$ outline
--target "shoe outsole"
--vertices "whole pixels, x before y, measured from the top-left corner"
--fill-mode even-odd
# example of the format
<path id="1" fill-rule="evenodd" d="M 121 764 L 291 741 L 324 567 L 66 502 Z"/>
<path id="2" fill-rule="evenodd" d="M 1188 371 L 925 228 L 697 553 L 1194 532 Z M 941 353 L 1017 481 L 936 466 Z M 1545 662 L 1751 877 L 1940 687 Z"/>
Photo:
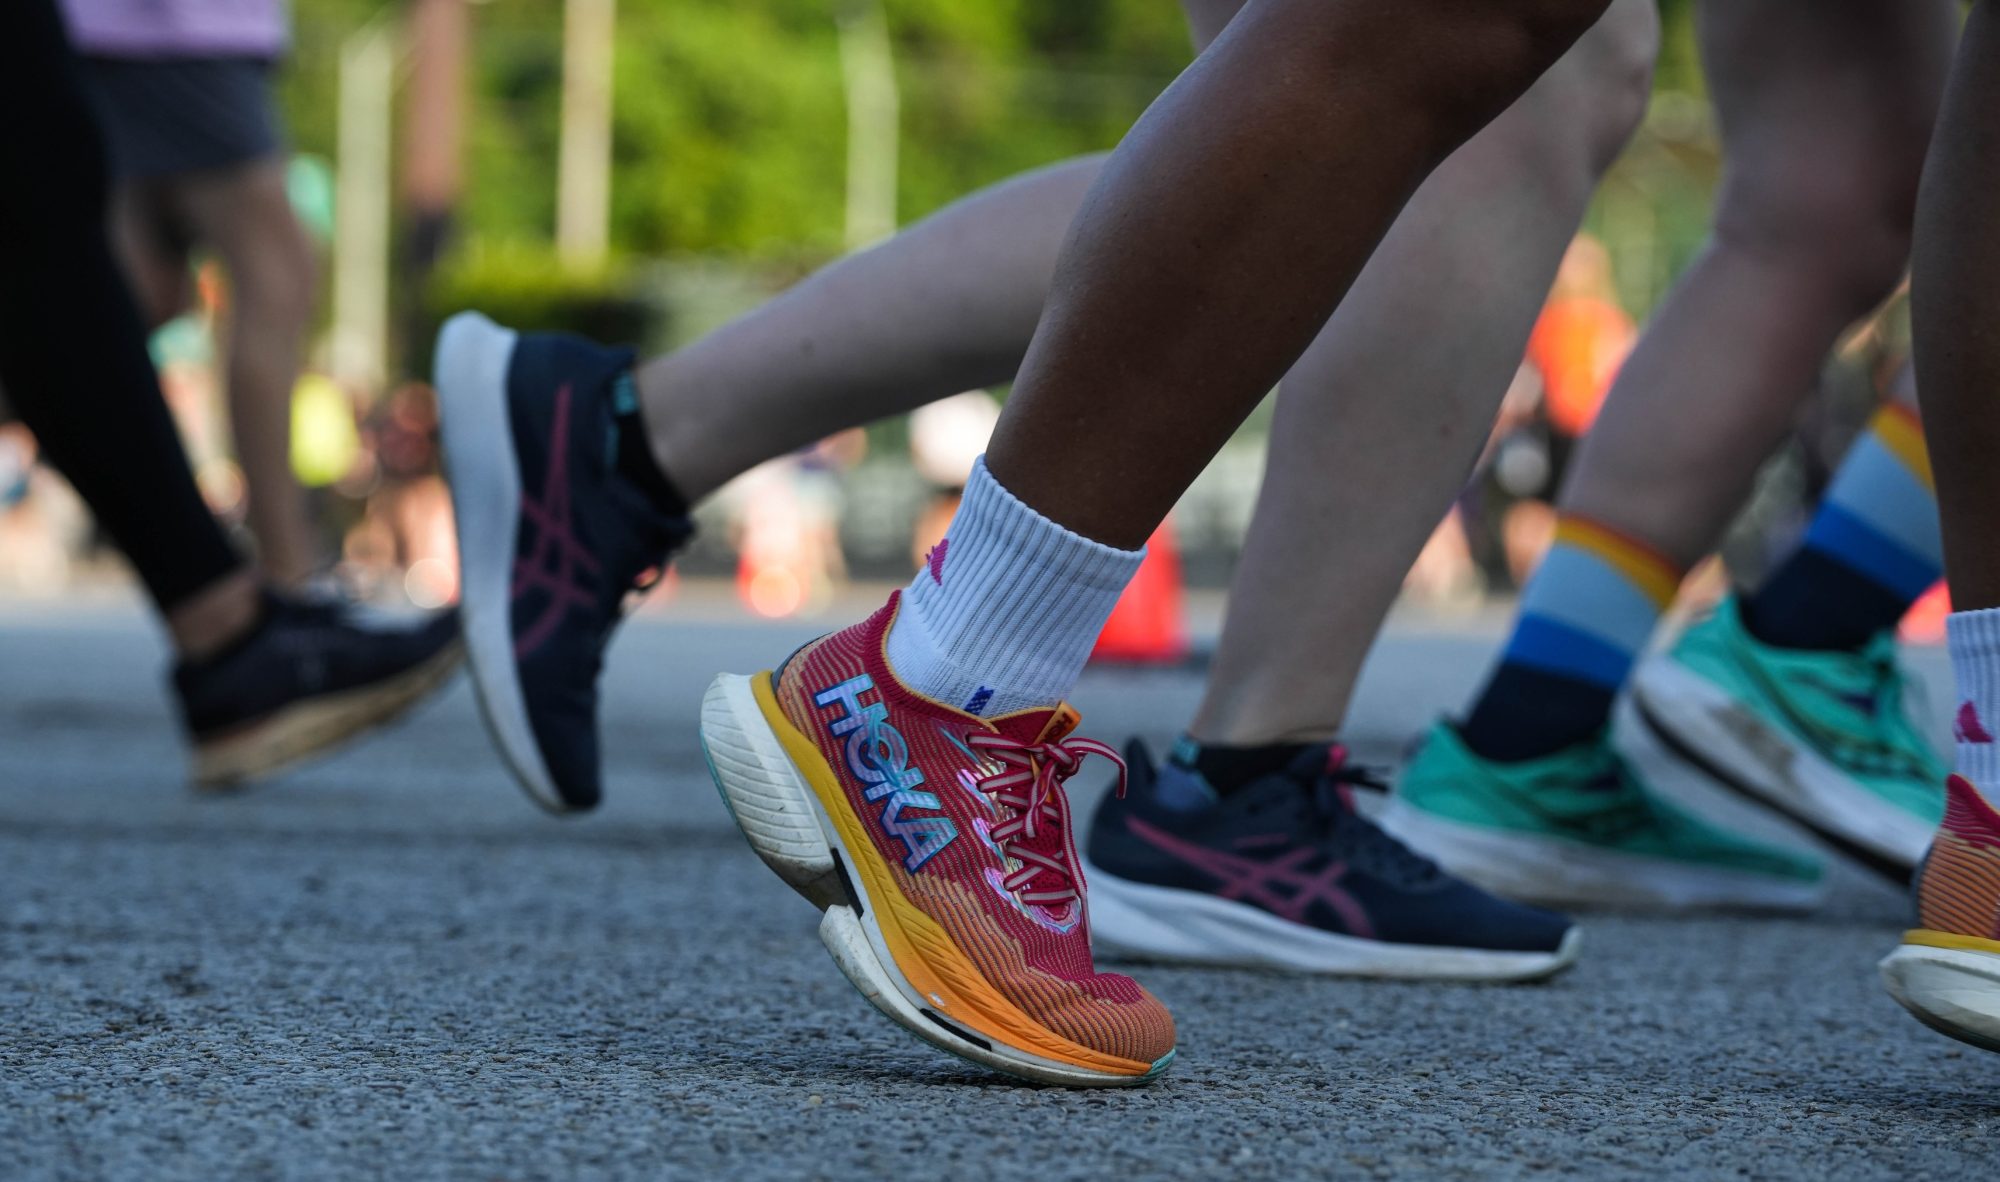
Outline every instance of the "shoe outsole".
<path id="1" fill-rule="evenodd" d="M 1640 722 L 1673 754 L 1738 796 L 1807 830 L 1842 855 L 1899 886 L 1908 884 L 1929 843 L 1936 824 L 1895 809 L 1854 783 L 1827 760 L 1738 707 L 1732 695 L 1664 655 L 1648 661 L 1634 678 L 1630 697 Z"/>
<path id="2" fill-rule="evenodd" d="M 455 640 L 428 659 L 400 675 L 372 685 L 303 700 L 228 735 L 195 744 L 191 774 L 196 790 L 214 793 L 232 792 L 325 755 L 366 733 L 391 724 L 448 682 L 464 658 L 463 642 Z"/>
<path id="3" fill-rule="evenodd" d="M 1277 917 L 1254 906 L 1204 893 L 1129 881 L 1094 867 L 1087 867 L 1093 948 L 1103 953 L 1131 960 L 1383 979 L 1479 982 L 1530 982 L 1549 978 L 1573 966 L 1583 946 L 1583 930 L 1572 925 L 1553 949 L 1534 951 L 1400 944 L 1327 932 Z"/>
<path id="4" fill-rule="evenodd" d="M 1052 1060 L 995 1042 L 940 1015 L 896 967 L 874 918 L 876 907 L 839 831 L 765 719 L 749 676 L 718 676 L 703 697 L 700 737 L 708 766 L 724 804 L 754 850 L 770 869 L 823 912 L 818 935 L 842 973 L 866 1000 L 897 1025 L 929 1045 L 981 1066 L 1033 1082 L 1073 1087 L 1131 1087 L 1156 1079 L 1172 1063 L 1172 1051 L 1141 1074 L 1114 1074 Z"/>
<path id="5" fill-rule="evenodd" d="M 1985 1050 L 2000 1052 L 2000 954 L 1906 943 L 1887 956 L 1879 967 L 1890 995 L 1925 1026 L 1954 1039 Z"/>
<path id="6" fill-rule="evenodd" d="M 1442 818 L 1394 797 L 1378 820 L 1389 831 L 1433 859 L 1451 873 L 1504 898 L 1568 910 L 1618 909 L 1668 913 L 1701 910 L 1734 910 L 1758 912 L 1803 912 L 1815 909 L 1824 898 L 1825 882 L 1787 882 L 1749 872 L 1695 868 L 1668 860 L 1611 853 L 1577 842 L 1486 828 Z"/>
<path id="7" fill-rule="evenodd" d="M 511 621 L 511 584 L 521 487 L 506 398 L 507 375 L 518 336 L 476 313 L 461 313 L 448 320 L 440 332 L 435 353 L 434 384 L 438 396 L 442 460 L 453 503 L 461 573 L 461 611 L 468 663 L 481 715 L 505 765 L 532 801 L 553 814 L 580 811 L 557 787 L 535 740 L 515 660 Z"/>

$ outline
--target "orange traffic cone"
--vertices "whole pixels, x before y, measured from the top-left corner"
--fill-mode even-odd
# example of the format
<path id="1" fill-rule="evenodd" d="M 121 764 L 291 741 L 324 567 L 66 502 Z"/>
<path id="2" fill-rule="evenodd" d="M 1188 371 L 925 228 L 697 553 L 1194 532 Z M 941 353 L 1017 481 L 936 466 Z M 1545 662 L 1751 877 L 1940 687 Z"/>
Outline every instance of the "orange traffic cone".
<path id="1" fill-rule="evenodd" d="M 1184 618 L 1181 564 L 1170 523 L 1163 523 L 1148 542 L 1148 553 L 1101 632 L 1092 653 L 1092 661 L 1155 664 L 1179 663 L 1190 654 Z"/>
<path id="2" fill-rule="evenodd" d="M 1944 642 L 1946 633 L 1945 620 L 1952 610 L 1948 587 L 1941 580 L 1914 603 L 1902 620 L 1899 630 L 1900 639 L 1907 644 L 1939 644 Z"/>

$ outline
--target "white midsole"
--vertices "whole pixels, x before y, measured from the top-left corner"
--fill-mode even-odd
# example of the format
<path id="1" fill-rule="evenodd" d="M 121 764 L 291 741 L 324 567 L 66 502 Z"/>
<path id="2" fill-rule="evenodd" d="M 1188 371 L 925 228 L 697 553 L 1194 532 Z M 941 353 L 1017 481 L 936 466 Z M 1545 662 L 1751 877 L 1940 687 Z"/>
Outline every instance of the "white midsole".
<path id="1" fill-rule="evenodd" d="M 507 373 L 518 335 L 475 313 L 453 315 L 439 334 L 434 366 L 444 463 L 453 502 L 461 571 L 461 617 L 467 644 L 467 661 L 483 714 L 505 760 L 523 789 L 538 805 L 555 812 L 568 811 L 535 741 L 515 663 L 511 619 L 511 582 L 521 488 L 506 399 Z"/>
<path id="2" fill-rule="evenodd" d="M 1903 944 L 1882 961 L 1880 967 L 1887 988 L 1896 1001 L 1931 1026 L 1949 1035 L 1991 1049 L 2000 1049 L 2000 955 L 1978 951 Z"/>
<path id="3" fill-rule="evenodd" d="M 836 827 L 770 727 L 756 700 L 750 677 L 723 674 L 712 683 L 703 699 L 701 737 L 712 773 L 738 825 L 761 858 L 788 883 L 813 897 L 812 886 L 835 872 L 835 851 L 848 868 L 858 866 Z M 1021 1077 L 1070 1086 L 1121 1086 L 1141 1083 L 1152 1077 L 1112 1075 L 1052 1060 L 986 1038 L 977 1044 L 923 1015 L 925 1008 L 952 1020 L 945 999 L 921 995 L 896 966 L 875 920 L 877 905 L 857 867 L 845 879 L 862 904 L 861 916 L 844 902 L 825 903 L 819 935 L 843 973 L 878 1010 L 925 1041 L 957 1055 Z"/>
<path id="4" fill-rule="evenodd" d="M 1669 731 L 1677 742 L 1696 750 L 1744 788 L 1801 823 L 1823 829 L 1911 870 L 1920 862 L 1931 841 L 1935 825 L 1879 797 L 1808 746 L 1746 709 L 1726 690 L 1667 655 L 1648 660 L 1634 679 L 1632 690 L 1656 724 Z"/>
<path id="5" fill-rule="evenodd" d="M 1609 907 L 1672 910 L 1725 907 L 1806 911 L 1818 905 L 1824 892 L 1823 884 L 1790 882 L 1748 872 L 1691 866 L 1667 860 L 1616 853 L 1571 841 L 1460 823 L 1416 808 L 1399 798 L 1391 800 L 1380 819 L 1383 826 L 1454 874 L 1506 898 L 1568 908 Z"/>
<path id="6" fill-rule="evenodd" d="M 1390 943 L 1327 932 L 1279 918 L 1254 906 L 1197 892 L 1123 880 L 1098 868 L 1087 869 L 1092 944 L 1101 952 L 1139 959 L 1381 978 L 1498 981 L 1538 979 L 1552 975 L 1574 963 L 1581 946 L 1581 929 L 1571 928 L 1557 949 L 1545 952 L 1505 951 Z"/>

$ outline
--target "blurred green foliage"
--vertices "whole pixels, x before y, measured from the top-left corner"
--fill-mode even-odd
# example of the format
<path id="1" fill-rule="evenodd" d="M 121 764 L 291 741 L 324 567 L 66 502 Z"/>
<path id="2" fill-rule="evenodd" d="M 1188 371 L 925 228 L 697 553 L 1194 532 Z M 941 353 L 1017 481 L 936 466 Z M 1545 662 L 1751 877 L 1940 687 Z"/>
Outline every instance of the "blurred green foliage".
<path id="1" fill-rule="evenodd" d="M 583 269 L 559 266 L 551 248 L 521 243 L 476 244 L 455 253 L 436 271 L 423 295 L 419 325 L 408 346 L 418 353 L 426 352 L 435 332 L 451 314 L 472 307 L 517 330 L 569 332 L 604 341 L 639 342 L 652 338 L 659 330 L 660 312 L 627 266 L 615 263 L 599 268 Z M 414 355 L 408 359 L 411 372 L 430 373 L 429 357 Z"/>
<path id="2" fill-rule="evenodd" d="M 845 0 L 618 0 L 612 246 L 621 259 L 717 255 L 769 274 L 788 275 L 837 254 L 842 247 L 846 125 L 836 16 Z M 1186 27 L 1175 0 L 881 0 L 893 42 L 901 110 L 897 213 L 905 223 L 979 187 L 1039 164 L 1110 147 L 1190 58 Z M 449 294 L 468 297 L 471 277 L 494 279 L 509 299 L 525 284 L 548 280 L 550 297 L 581 297 L 540 264 L 554 224 L 563 6 L 560 0 L 484 0 L 473 5 L 474 47 L 467 176 L 458 241 L 487 260 L 446 272 Z M 1643 313 L 1700 241 L 1716 164 L 1692 39 L 1691 0 L 1661 0 L 1666 32 L 1653 121 L 1606 187 L 1589 224 L 1610 242 L 1628 303 Z M 299 148 L 336 159 L 337 66 L 341 42 L 369 21 L 399 19 L 398 0 L 293 0 L 298 45 L 284 95 Z"/>
<path id="3" fill-rule="evenodd" d="M 613 232 L 619 250 L 639 254 L 728 252 L 753 256 L 829 255 L 842 245 L 846 124 L 833 0 L 621 0 L 618 15 Z M 1190 57 L 1184 24 L 1173 0 L 882 0 L 895 43 L 902 116 L 899 210 L 906 221 L 984 184 L 1057 158 L 1109 147 Z M 553 222 L 563 6 L 556 0 L 491 0 L 475 5 L 475 73 L 465 225 L 476 237 L 545 239 Z M 295 137 L 302 149 L 333 154 L 338 46 L 344 36 L 394 5 L 377 0 L 296 0 L 298 47 L 286 94 Z"/>
<path id="4" fill-rule="evenodd" d="M 841 243 L 845 123 L 834 15 L 840 0 L 621 0 L 616 81 L 614 240 L 630 252 L 831 253 Z M 894 40 L 902 102 L 901 213 L 908 220 L 988 182 L 1065 156 L 1108 148 L 1190 57 L 1184 20 L 1174 0 L 882 0 Z M 489 0 L 474 5 L 475 71 L 467 224 L 478 236 L 545 238 L 553 219 L 562 6 L 559 0 Z M 367 21 L 397 8 L 384 0 L 294 0 L 298 48 L 286 96 L 296 139 L 304 150 L 334 155 L 338 43 Z M 1668 47 L 1659 76 L 1665 89 L 1698 90 L 1685 0 L 1667 0 Z"/>

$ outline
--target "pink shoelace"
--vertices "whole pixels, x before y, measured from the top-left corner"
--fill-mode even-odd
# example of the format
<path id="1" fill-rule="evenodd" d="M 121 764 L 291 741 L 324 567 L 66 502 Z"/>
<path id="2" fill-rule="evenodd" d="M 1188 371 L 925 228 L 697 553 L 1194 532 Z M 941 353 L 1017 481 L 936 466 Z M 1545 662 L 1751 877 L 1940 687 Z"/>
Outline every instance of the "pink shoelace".
<path id="1" fill-rule="evenodd" d="M 989 831 L 994 843 L 1021 866 L 1002 882 L 1025 905 L 1058 909 L 1079 899 L 1077 859 L 1069 822 L 1069 805 L 1062 783 L 1076 773 L 1086 755 L 1098 755 L 1110 760 L 1118 769 L 1117 795 L 1125 794 L 1127 765 L 1113 748 L 1096 740 L 1084 739 L 1029 744 L 991 733 L 973 733 L 965 739 L 973 750 L 989 754 L 1003 766 L 1000 771 L 975 781 L 979 789 L 1014 814 Z M 1044 824 L 1053 824 L 1065 839 L 1061 858 L 1015 844 L 1016 839 L 1035 840 Z"/>

